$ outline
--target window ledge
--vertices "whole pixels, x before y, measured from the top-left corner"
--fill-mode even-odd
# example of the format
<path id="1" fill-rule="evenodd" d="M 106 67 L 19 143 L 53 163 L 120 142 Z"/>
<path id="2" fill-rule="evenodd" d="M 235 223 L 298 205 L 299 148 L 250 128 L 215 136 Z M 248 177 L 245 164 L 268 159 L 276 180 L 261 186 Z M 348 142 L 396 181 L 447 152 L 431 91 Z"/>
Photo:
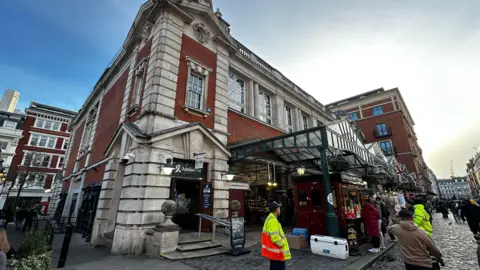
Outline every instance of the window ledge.
<path id="1" fill-rule="evenodd" d="M 191 106 L 184 105 L 183 107 L 184 111 L 192 114 L 206 118 L 210 115 L 210 112 L 205 111 L 190 107 Z"/>
<path id="2" fill-rule="evenodd" d="M 140 105 L 136 104 L 132 106 L 131 107 L 127 112 L 127 115 L 130 116 L 138 112 L 139 110 L 139 106 Z"/>

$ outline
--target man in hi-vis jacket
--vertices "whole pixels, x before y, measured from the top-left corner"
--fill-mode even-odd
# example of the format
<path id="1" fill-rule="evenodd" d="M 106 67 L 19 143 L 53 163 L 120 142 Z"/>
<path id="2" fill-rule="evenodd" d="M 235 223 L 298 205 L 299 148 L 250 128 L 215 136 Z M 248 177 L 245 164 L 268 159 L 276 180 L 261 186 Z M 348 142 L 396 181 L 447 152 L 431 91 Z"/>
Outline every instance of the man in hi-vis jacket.
<path id="1" fill-rule="evenodd" d="M 281 270 L 285 269 L 285 261 L 291 259 L 291 256 L 288 243 L 284 233 L 282 227 L 277 218 L 280 214 L 280 208 L 276 202 L 273 202 L 269 204 L 270 215 L 266 218 L 263 228 L 262 235 L 262 256 L 270 260 L 270 270 Z"/>

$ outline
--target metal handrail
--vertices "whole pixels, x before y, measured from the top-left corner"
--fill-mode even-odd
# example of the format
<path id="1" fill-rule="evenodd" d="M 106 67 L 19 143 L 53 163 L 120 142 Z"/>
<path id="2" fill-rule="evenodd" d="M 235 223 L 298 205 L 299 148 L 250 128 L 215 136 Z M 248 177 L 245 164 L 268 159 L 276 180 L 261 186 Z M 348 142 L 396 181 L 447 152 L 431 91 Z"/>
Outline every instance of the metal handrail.
<path id="1" fill-rule="evenodd" d="M 205 219 L 210 221 L 213 223 L 212 238 L 212 243 L 215 239 L 215 237 L 216 225 L 218 224 L 222 225 L 229 229 L 230 229 L 231 225 L 231 223 L 226 220 L 214 217 L 206 214 L 198 213 L 197 212 L 196 216 L 199 217 L 199 231 L 198 235 L 199 239 L 201 237 L 202 219 Z"/>

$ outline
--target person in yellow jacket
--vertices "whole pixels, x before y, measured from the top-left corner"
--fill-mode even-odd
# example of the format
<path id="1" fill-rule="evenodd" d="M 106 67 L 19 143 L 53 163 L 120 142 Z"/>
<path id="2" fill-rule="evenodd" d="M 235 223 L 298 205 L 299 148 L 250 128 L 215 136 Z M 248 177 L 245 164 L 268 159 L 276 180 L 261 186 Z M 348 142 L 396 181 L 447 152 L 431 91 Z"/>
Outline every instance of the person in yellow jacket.
<path id="1" fill-rule="evenodd" d="M 422 199 L 415 199 L 414 202 L 414 221 L 415 225 L 421 229 L 426 232 L 426 233 L 431 239 L 432 235 L 431 215 L 425 210 Z"/>
<path id="2" fill-rule="evenodd" d="M 288 242 L 283 231 L 282 227 L 277 218 L 280 214 L 280 208 L 276 202 L 273 202 L 268 205 L 270 213 L 266 219 L 263 227 L 262 236 L 262 256 L 270 260 L 270 270 L 281 270 L 285 269 L 285 261 L 291 259 L 291 256 L 289 248 Z"/>

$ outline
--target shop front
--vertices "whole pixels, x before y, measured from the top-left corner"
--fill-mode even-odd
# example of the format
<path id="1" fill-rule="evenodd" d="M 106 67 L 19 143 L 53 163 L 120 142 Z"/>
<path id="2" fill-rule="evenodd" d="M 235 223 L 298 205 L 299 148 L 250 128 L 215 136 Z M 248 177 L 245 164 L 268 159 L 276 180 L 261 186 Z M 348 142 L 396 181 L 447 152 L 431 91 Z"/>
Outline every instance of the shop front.
<path id="1" fill-rule="evenodd" d="M 391 174 L 393 169 L 383 156 L 378 156 L 367 149 L 353 127 L 348 122 L 344 121 L 304 130 L 277 137 L 230 147 L 232 155 L 230 160 L 236 167 L 240 167 L 236 174 L 246 173 L 252 181 L 250 190 L 259 179 L 258 168 L 255 175 L 251 175 L 241 164 L 252 163 L 256 166 L 262 166 L 263 175 L 261 184 L 265 187 L 263 205 L 258 206 L 261 201 L 254 192 L 247 200 L 251 200 L 253 207 L 257 212 L 266 205 L 270 199 L 282 203 L 282 212 L 293 219 L 291 223 L 300 228 L 307 228 L 309 235 L 315 234 L 348 237 L 353 231 L 358 239 L 363 239 L 363 229 L 360 215 L 363 202 L 369 192 L 368 185 L 363 178 L 373 174 Z M 274 173 L 268 168 L 270 164 L 274 164 L 279 175 Z M 292 205 L 290 214 L 288 212 L 289 201 Z M 259 187 L 258 191 L 263 192 Z"/>
<path id="2" fill-rule="evenodd" d="M 364 232 L 361 217 L 361 212 L 362 206 L 368 194 L 366 187 L 366 182 L 362 181 L 361 175 L 357 175 L 344 172 L 330 174 L 332 192 L 325 195 L 322 175 L 313 175 L 294 178 L 296 194 L 295 195 L 295 204 L 297 215 L 297 219 L 296 226 L 308 229 L 309 234 L 327 235 L 326 210 L 326 204 L 332 205 L 338 220 L 339 236 L 346 238 L 349 234 L 354 233 L 359 241 L 364 238 Z"/>

